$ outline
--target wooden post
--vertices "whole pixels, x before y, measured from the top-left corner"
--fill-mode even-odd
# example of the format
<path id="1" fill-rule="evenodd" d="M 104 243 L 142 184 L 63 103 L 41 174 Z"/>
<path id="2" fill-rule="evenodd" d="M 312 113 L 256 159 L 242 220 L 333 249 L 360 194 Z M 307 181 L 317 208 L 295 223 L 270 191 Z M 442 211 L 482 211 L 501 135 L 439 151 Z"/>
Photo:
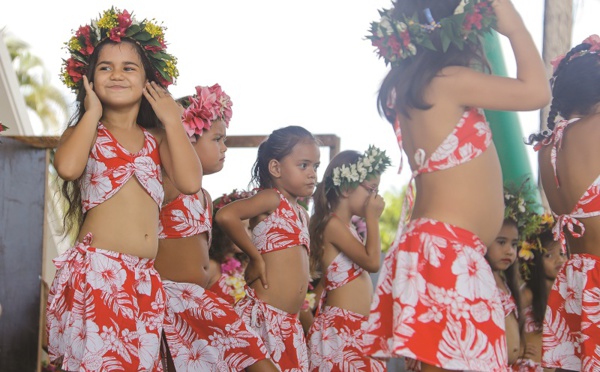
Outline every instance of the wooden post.
<path id="1" fill-rule="evenodd" d="M 41 350 L 41 313 L 45 305 L 41 303 L 41 285 L 44 244 L 44 229 L 45 195 L 49 156 L 48 150 L 35 148 L 16 140 L 6 137 L 0 137 L 0 303 L 3 310 L 0 319 L 0 371 L 39 371 Z"/>

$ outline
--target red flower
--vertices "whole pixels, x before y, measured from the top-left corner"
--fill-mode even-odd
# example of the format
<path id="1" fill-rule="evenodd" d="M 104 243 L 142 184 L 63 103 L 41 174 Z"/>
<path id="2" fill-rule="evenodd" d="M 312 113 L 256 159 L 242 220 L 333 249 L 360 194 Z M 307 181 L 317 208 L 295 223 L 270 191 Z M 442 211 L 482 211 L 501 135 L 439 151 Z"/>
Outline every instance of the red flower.
<path id="1" fill-rule="evenodd" d="M 119 28 L 125 30 L 131 26 L 132 22 L 131 16 L 129 12 L 125 9 L 122 13 L 117 15 L 117 23 L 118 21 Z"/>
<path id="2" fill-rule="evenodd" d="M 66 70 L 69 75 L 72 79 L 74 83 L 78 83 L 82 78 L 83 74 L 85 74 L 85 66 L 83 63 L 72 58 L 69 58 L 66 62 Z"/>
<path id="3" fill-rule="evenodd" d="M 165 48 L 161 46 L 150 45 L 146 45 L 145 44 L 144 49 L 149 51 L 153 53 L 159 52 L 163 50 Z"/>
<path id="4" fill-rule="evenodd" d="M 476 10 L 472 13 L 470 13 L 465 16 L 464 27 L 466 31 L 472 30 L 472 29 L 474 25 L 477 30 L 481 30 L 482 26 L 481 22 L 483 18 L 482 14 L 481 14 Z"/>
<path id="5" fill-rule="evenodd" d="M 400 34 L 403 42 L 403 45 L 405 48 L 409 46 L 411 42 L 410 34 L 408 30 L 408 29 L 404 31 Z"/>
<path id="6" fill-rule="evenodd" d="M 225 93 L 223 91 L 219 84 L 216 84 L 210 87 L 209 86 L 209 91 L 214 94 L 215 94 L 216 98 L 217 107 L 216 108 L 218 112 L 218 116 L 222 118 L 227 127 L 232 116 L 232 108 L 231 110 L 232 103 L 230 97 Z"/>
<path id="7" fill-rule="evenodd" d="M 89 25 L 85 26 L 80 27 L 76 33 L 76 37 L 80 42 L 82 36 L 84 40 L 84 45 L 82 45 L 82 47 L 79 52 L 84 56 L 88 56 L 92 54 L 94 50 L 94 46 L 92 44 L 90 37 L 91 28 Z"/>
<path id="8" fill-rule="evenodd" d="M 591 46 L 589 50 L 591 52 L 595 52 L 600 50 L 600 38 L 598 35 L 594 34 L 595 35 L 591 35 L 582 42 L 583 43 L 591 44 Z"/>
<path id="9" fill-rule="evenodd" d="M 114 41 L 115 42 L 121 42 L 121 37 L 125 37 L 125 35 L 126 29 L 123 29 L 119 27 L 114 27 L 116 28 L 111 29 L 109 35 L 110 40 Z"/>
<path id="10" fill-rule="evenodd" d="M 399 41 L 395 35 L 391 35 L 388 40 L 388 44 L 392 51 L 392 54 L 395 55 L 400 55 L 401 49 L 401 45 Z"/>

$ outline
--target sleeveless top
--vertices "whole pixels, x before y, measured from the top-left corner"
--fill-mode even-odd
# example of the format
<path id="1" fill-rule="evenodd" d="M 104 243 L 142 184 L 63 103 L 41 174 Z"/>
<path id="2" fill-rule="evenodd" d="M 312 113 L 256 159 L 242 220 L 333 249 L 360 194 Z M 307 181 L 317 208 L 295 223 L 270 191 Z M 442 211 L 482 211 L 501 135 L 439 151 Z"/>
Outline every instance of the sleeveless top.
<path id="1" fill-rule="evenodd" d="M 542 328 L 537 326 L 534 319 L 532 305 L 529 305 L 523 309 L 524 321 L 524 329 L 526 333 L 541 332 Z"/>
<path id="2" fill-rule="evenodd" d="M 414 180 L 418 175 L 452 168 L 467 162 L 483 154 L 492 142 L 492 134 L 482 110 L 475 108 L 466 109 L 453 130 L 427 159 L 424 149 L 417 149 L 414 155 L 417 168 L 412 172 L 401 213 L 400 226 L 404 225 L 409 218 L 414 204 Z M 401 157 L 399 174 L 402 168 L 403 145 L 399 117 L 397 117 L 394 126 L 397 139 L 401 152 Z"/>
<path id="3" fill-rule="evenodd" d="M 280 198 L 280 203 L 278 207 L 262 221 L 257 224 L 252 231 L 252 241 L 260 254 L 263 254 L 296 246 L 304 246 L 309 252 L 310 242 L 308 228 L 308 224 L 305 213 L 300 206 L 291 204 L 279 190 L 274 189 L 278 194 Z"/>
<path id="4" fill-rule="evenodd" d="M 499 289 L 498 292 L 500 293 L 500 297 L 502 305 L 504 310 L 505 316 L 506 317 L 510 315 L 510 313 L 514 312 L 515 313 L 515 317 L 518 318 L 519 316 L 515 300 L 512 294 L 508 288 L 505 288 L 509 291 L 507 293 L 506 291 Z"/>
<path id="5" fill-rule="evenodd" d="M 210 208 L 203 207 L 197 194 L 189 195 L 179 194 L 177 198 L 162 207 L 160 214 L 159 239 L 164 239 L 183 238 L 201 234 L 207 231 L 208 235 L 208 244 L 210 245 L 212 237 L 212 216 L 210 212 Z M 208 198 L 205 190 L 203 189 L 204 202 L 208 207 Z"/>
<path id="6" fill-rule="evenodd" d="M 153 135 L 144 128 L 140 127 L 144 134 L 144 144 L 141 150 L 134 155 L 122 147 L 102 123 L 98 123 L 96 140 L 92 148 L 83 174 L 80 180 L 82 207 L 83 214 L 115 195 L 131 178 L 135 177 L 160 208 L 163 202 L 164 194 L 162 186 L 161 165 L 157 142 Z"/>
<path id="7" fill-rule="evenodd" d="M 580 198 L 574 207 L 571 213 L 559 215 L 552 212 L 556 222 L 553 230 L 554 240 L 560 241 L 563 253 L 566 253 L 566 246 L 565 227 L 574 238 L 579 238 L 585 233 L 585 225 L 578 219 L 600 216 L 600 176 L 598 176 L 587 189 Z M 567 120 L 563 120 L 557 123 L 550 137 L 546 138 L 539 142 L 534 146 L 534 150 L 538 151 L 544 146 L 551 145 L 551 162 L 554 172 L 556 187 L 560 187 L 557 171 L 557 166 L 556 162 L 557 156 L 557 152 L 562 148 L 562 141 L 565 129 L 571 124 L 576 122 L 580 119 L 578 118 Z M 575 229 L 575 225 L 579 228 L 579 232 Z"/>
<path id="8" fill-rule="evenodd" d="M 343 252 L 339 252 L 338 254 L 326 269 L 324 280 L 324 289 L 322 292 L 318 308 L 319 310 L 324 303 L 327 295 L 327 292 L 339 288 L 360 276 L 365 270 L 349 258 Z M 354 228 L 348 225 L 349 230 L 356 239 L 362 243 L 362 239 Z"/>

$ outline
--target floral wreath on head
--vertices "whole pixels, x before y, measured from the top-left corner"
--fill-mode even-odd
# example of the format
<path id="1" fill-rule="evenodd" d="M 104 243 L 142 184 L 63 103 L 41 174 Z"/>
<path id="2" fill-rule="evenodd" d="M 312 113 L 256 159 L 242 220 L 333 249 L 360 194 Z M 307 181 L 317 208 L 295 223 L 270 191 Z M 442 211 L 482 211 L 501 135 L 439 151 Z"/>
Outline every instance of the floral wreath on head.
<path id="1" fill-rule="evenodd" d="M 127 38 L 139 45 L 144 52 L 154 69 L 157 78 L 162 85 L 166 87 L 174 83 L 178 75 L 176 65 L 177 61 L 175 57 L 167 53 L 164 38 L 164 32 L 166 28 L 146 19 L 138 21 L 126 10 L 122 11 L 113 7 L 103 12 L 98 20 L 92 20 L 89 25 L 81 26 L 65 45 L 71 57 L 63 61 L 61 73 L 61 79 L 66 86 L 77 93 L 82 85 L 82 78 L 87 72 L 89 65 L 89 58 L 100 43 L 108 39 L 118 43 Z"/>
<path id="2" fill-rule="evenodd" d="M 532 223 L 532 225 L 537 225 L 534 231 L 524 237 L 521 241 L 518 255 L 520 262 L 520 270 L 522 278 L 526 281 L 530 279 L 531 273 L 531 268 L 533 264 L 534 253 L 537 252 L 543 253 L 547 250 L 543 246 L 539 236 L 544 233 L 551 233 L 555 222 L 553 216 L 549 213 L 546 213 L 534 216 Z"/>
<path id="3" fill-rule="evenodd" d="M 333 169 L 331 176 L 326 178 L 326 192 L 335 187 L 341 190 L 353 189 L 359 186 L 363 182 L 369 178 L 381 175 L 387 167 L 391 165 L 391 161 L 385 152 L 374 146 L 370 145 L 366 152 L 358 158 L 357 162 L 342 165 Z"/>
<path id="4" fill-rule="evenodd" d="M 0 123 L 0 132 L 1 132 L 5 131 L 9 129 L 9 127 L 5 126 L 1 121 Z"/>
<path id="5" fill-rule="evenodd" d="M 399 21 L 393 17 L 393 8 L 378 10 L 381 17 L 380 22 L 372 22 L 370 32 L 367 37 L 377 49 L 379 56 L 384 59 L 386 65 L 398 66 L 405 60 L 417 54 L 417 45 L 434 51 L 438 51 L 432 40 L 432 34 L 438 34 L 441 41 L 442 52 L 446 52 L 451 44 L 456 45 L 461 51 L 466 43 L 475 43 L 479 36 L 491 31 L 496 24 L 496 17 L 491 4 L 493 0 L 462 0 L 455 10 L 454 15 L 435 21 L 428 7 L 423 11 L 428 23 L 422 25 L 417 14 L 410 16 L 403 15 Z"/>
<path id="6" fill-rule="evenodd" d="M 213 121 L 219 119 L 223 120 L 227 128 L 229 127 L 229 122 L 232 116 L 232 102 L 230 98 L 222 89 L 218 83 L 210 87 L 206 86 L 195 86 L 196 94 L 184 97 L 178 100 L 185 109 L 182 115 L 182 121 L 186 132 L 191 139 L 195 135 L 202 136 L 204 130 L 210 130 Z"/>
<path id="7" fill-rule="evenodd" d="M 581 51 L 572 55 L 567 62 L 567 63 L 576 58 L 584 55 L 590 53 L 594 54 L 598 54 L 600 50 L 600 36 L 594 34 L 589 36 L 584 40 L 583 40 L 581 44 L 588 44 L 590 45 L 589 49 Z M 550 62 L 553 67 L 553 73 L 556 73 L 558 67 L 562 61 L 566 57 L 566 53 L 555 58 Z"/>

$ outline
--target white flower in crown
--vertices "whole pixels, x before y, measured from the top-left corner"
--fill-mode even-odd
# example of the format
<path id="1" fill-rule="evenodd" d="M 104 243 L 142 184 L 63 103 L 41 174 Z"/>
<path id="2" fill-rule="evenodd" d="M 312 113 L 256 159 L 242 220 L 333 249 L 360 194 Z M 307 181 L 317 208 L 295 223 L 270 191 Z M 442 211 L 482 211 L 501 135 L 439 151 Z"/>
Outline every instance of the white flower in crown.
<path id="1" fill-rule="evenodd" d="M 454 16 L 455 15 L 464 13 L 464 9 L 468 2 L 468 0 L 462 0 L 458 6 L 456 8 L 454 12 Z"/>
<path id="2" fill-rule="evenodd" d="M 334 168 L 332 172 L 331 183 L 334 187 L 352 188 L 356 187 L 361 183 L 370 177 L 379 176 L 392 163 L 385 153 L 374 146 L 370 146 L 368 150 L 364 154 L 360 156 L 356 163 L 348 164 L 344 164 L 338 167 Z M 327 182 L 330 180 L 324 180 Z"/>

